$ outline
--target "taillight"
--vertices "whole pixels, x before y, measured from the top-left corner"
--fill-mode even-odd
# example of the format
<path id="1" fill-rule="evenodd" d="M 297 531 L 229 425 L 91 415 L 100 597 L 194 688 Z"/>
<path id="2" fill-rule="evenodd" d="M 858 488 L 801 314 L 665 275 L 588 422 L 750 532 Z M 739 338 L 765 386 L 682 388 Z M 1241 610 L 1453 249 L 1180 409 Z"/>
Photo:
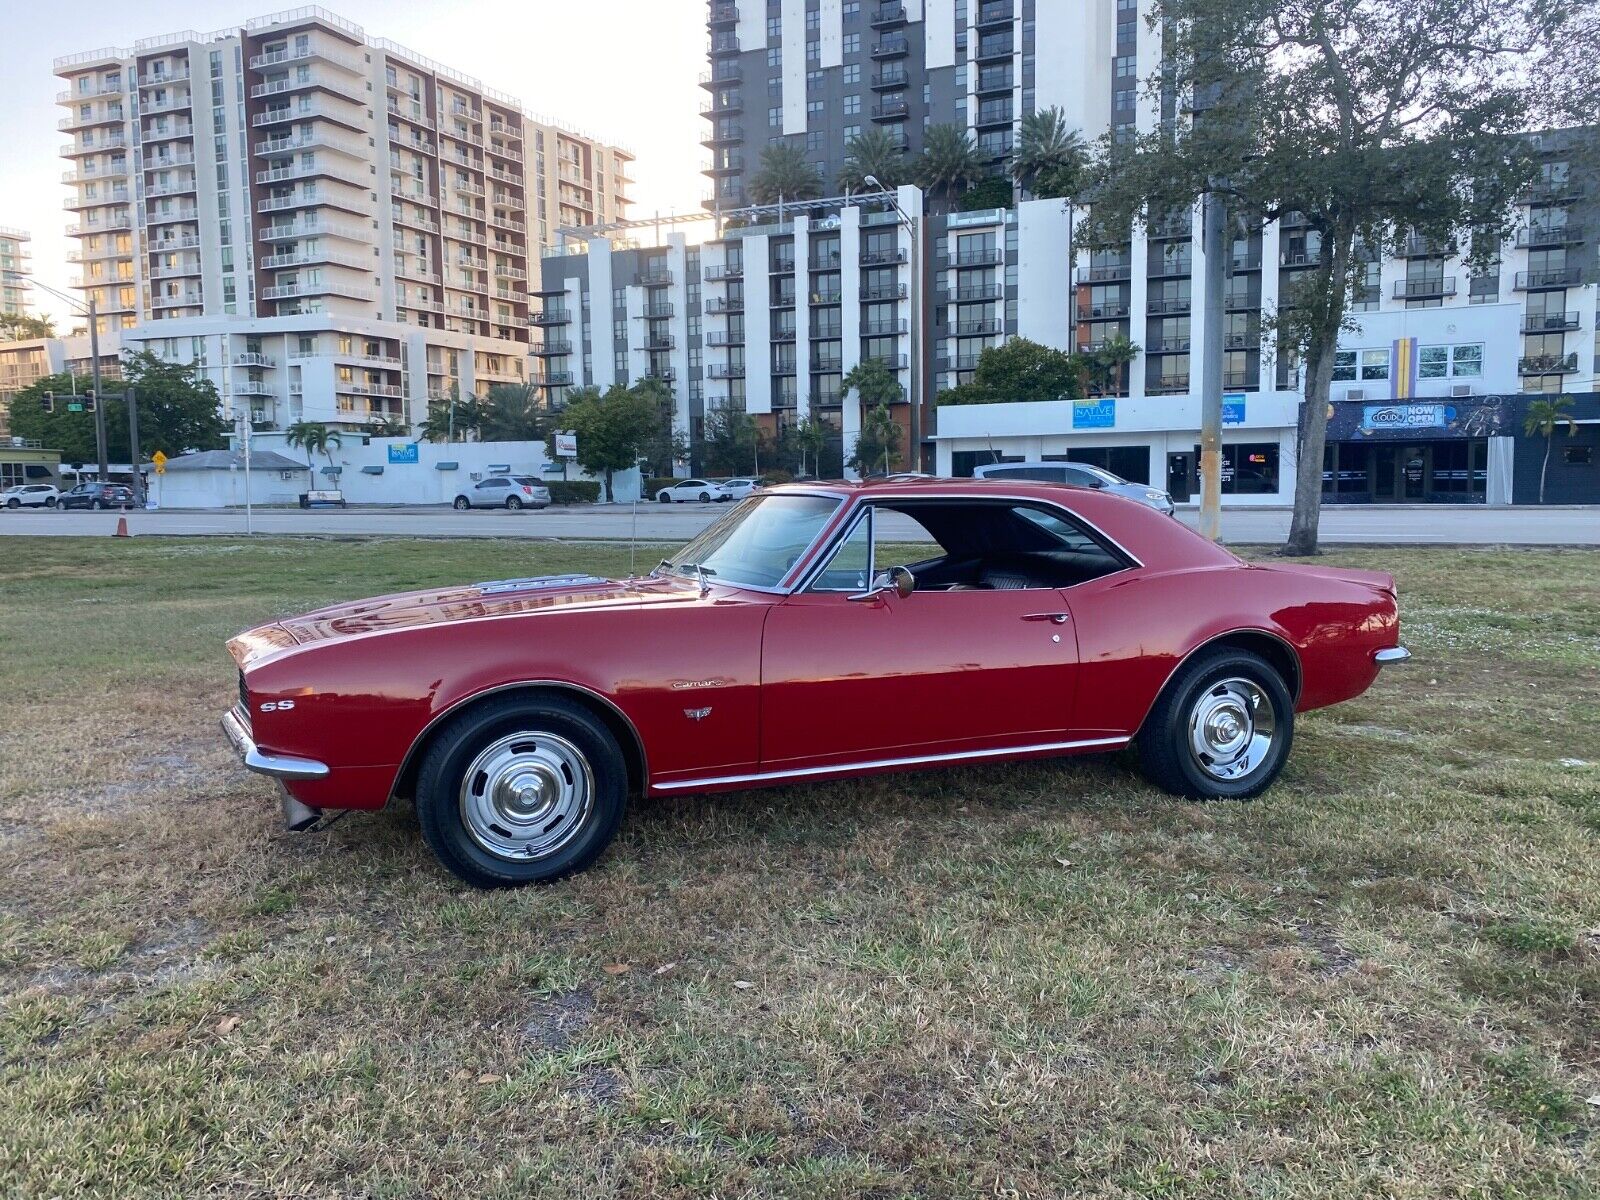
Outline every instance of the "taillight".
<path id="1" fill-rule="evenodd" d="M 521 491 L 525 494 L 531 495 L 533 490 L 528 486 L 523 486 Z"/>

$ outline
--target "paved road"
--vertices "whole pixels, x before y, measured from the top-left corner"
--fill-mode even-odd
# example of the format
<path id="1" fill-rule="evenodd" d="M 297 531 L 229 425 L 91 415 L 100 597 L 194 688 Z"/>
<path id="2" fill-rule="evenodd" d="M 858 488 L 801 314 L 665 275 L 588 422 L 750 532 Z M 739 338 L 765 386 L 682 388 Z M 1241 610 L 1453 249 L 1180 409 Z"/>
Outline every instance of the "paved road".
<path id="1" fill-rule="evenodd" d="M 635 520 L 628 507 L 591 506 L 516 513 L 489 511 L 461 513 L 438 507 L 325 510 L 272 509 L 255 512 L 254 532 L 268 535 L 325 534 L 381 536 L 528 537 L 576 540 L 628 539 Z M 1600 546 L 1600 508 L 1494 509 L 1460 506 L 1398 508 L 1353 506 L 1325 508 L 1320 529 L 1323 543 L 1584 545 Z M 0 535 L 107 536 L 116 528 L 116 513 L 29 511 L 0 511 Z M 166 510 L 131 514 L 128 519 L 133 535 L 241 535 L 244 531 L 244 514 L 236 511 Z M 640 504 L 637 515 L 637 537 L 642 541 L 680 542 L 690 538 L 725 509 L 721 506 Z M 1287 536 L 1288 510 L 1234 509 L 1223 512 L 1224 539 L 1237 544 L 1274 543 Z M 1191 526 L 1196 518 L 1192 511 L 1181 515 Z"/>

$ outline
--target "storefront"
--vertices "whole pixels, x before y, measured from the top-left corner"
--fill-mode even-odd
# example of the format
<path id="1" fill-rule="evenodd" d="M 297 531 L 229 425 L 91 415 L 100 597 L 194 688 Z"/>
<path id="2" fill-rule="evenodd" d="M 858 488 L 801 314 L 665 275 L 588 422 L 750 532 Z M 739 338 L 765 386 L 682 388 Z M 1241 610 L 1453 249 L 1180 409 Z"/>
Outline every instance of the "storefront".
<path id="1" fill-rule="evenodd" d="M 1520 433 L 1520 397 L 1485 397 L 1422 402 L 1337 402 L 1332 405 L 1324 457 L 1323 492 L 1325 503 L 1510 503 L 1512 495 L 1513 438 Z"/>

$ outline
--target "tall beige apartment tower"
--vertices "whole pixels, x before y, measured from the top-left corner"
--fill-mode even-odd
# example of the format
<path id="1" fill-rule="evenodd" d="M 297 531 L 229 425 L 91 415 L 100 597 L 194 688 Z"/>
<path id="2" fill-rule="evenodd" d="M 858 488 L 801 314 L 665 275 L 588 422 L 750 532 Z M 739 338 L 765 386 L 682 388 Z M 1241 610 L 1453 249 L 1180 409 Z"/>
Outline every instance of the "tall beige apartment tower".
<path id="1" fill-rule="evenodd" d="M 561 225 L 602 223 L 626 216 L 629 152 L 525 113 L 519 100 L 319 8 L 302 8 L 211 33 L 183 32 L 58 59 L 70 198 L 83 293 L 96 301 L 102 331 L 162 354 L 203 364 L 231 409 L 248 408 L 258 425 L 282 427 L 299 419 L 358 426 L 377 419 L 420 420 L 430 399 L 483 393 L 490 384 L 526 379 L 530 271 Z"/>

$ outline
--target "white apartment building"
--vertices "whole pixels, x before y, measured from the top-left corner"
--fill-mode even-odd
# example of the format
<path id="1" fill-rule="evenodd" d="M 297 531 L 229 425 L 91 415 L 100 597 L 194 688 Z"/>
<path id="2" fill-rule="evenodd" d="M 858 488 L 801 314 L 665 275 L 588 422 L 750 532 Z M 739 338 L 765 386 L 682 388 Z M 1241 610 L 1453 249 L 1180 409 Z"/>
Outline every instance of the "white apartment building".
<path id="1" fill-rule="evenodd" d="M 529 271 L 561 225 L 614 221 L 626 217 L 629 152 L 526 114 L 519 100 L 323 10 L 307 7 L 211 33 L 184 32 L 58 59 L 68 184 L 83 295 L 95 305 L 101 331 L 120 333 L 123 343 L 203 365 L 230 408 L 277 428 L 304 419 L 357 427 L 379 418 L 420 421 L 428 401 L 527 379 Z"/>
<path id="2" fill-rule="evenodd" d="M 707 292 L 708 337 L 728 336 L 743 386 L 712 390 L 716 349 L 708 343 L 706 393 L 754 412 L 815 410 L 828 420 L 831 374 L 799 353 L 788 384 L 788 331 L 832 328 L 815 304 L 788 316 L 789 291 L 764 275 L 774 263 L 807 262 L 807 245 L 870 219 L 836 204 L 800 208 L 780 229 L 743 207 L 764 146 L 778 142 L 802 149 L 831 187 L 852 137 L 873 127 L 889 130 L 912 155 L 930 124 L 965 127 L 998 175 L 1007 171 L 1021 117 L 1054 106 L 1089 140 L 1108 131 L 1150 129 L 1165 116 L 1138 86 L 1160 65 L 1160 36 L 1147 23 L 1149 0 L 708 0 L 708 33 L 709 210 L 752 224 L 704 248 L 709 265 L 737 241 L 744 277 L 722 288 L 740 320 L 713 325 L 717 290 Z M 1022 199 L 1011 208 L 930 214 L 919 222 L 922 295 L 903 315 L 921 323 L 918 400 L 924 406 L 921 466 L 959 475 L 995 458 L 1078 457 L 1182 495 L 1197 490 L 1199 395 L 1190 360 L 1207 335 L 1201 298 L 1205 264 L 1196 211 L 1133 229 L 1125 246 L 1090 254 L 1074 241 L 1074 216 L 1063 203 Z M 1581 173 L 1571 130 L 1540 135 L 1543 177 L 1523 198 L 1521 227 L 1493 271 L 1472 274 L 1460 246 L 1408 238 L 1397 256 L 1372 255 L 1335 374 L 1334 402 L 1422 401 L 1411 421 L 1467 412 L 1473 396 L 1591 391 L 1597 380 L 1596 180 Z M 1233 503 L 1285 503 L 1291 498 L 1301 382 L 1295 364 L 1262 340 L 1263 324 L 1318 255 L 1317 235 L 1292 215 L 1229 245 L 1224 325 L 1226 496 Z M 1140 352 L 1105 394 L 1075 403 L 936 407 L 937 392 L 968 379 L 982 349 L 1020 335 L 1061 349 L 1087 349 L 1126 337 Z M 1417 469 L 1425 492 L 1445 497 L 1462 480 L 1475 498 L 1487 491 L 1491 440 L 1479 429 L 1378 463 L 1361 440 L 1329 448 L 1331 481 L 1366 479 L 1373 499 L 1408 498 Z M 847 305 L 840 323 L 844 369 L 868 349 Z M 837 420 L 847 446 L 858 415 L 844 405 Z M 865 264 L 845 246 L 845 265 Z"/>
<path id="3" fill-rule="evenodd" d="M 31 273 L 31 235 L 24 230 L 0 226 L 0 313 L 29 314 L 31 304 L 26 276 Z"/>

